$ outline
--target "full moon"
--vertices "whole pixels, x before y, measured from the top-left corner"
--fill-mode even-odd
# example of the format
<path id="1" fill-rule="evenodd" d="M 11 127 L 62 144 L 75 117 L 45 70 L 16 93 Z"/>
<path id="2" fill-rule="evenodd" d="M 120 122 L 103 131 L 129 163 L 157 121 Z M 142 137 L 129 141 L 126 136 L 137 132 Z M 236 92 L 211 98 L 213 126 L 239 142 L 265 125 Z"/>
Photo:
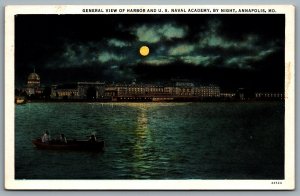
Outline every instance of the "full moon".
<path id="1" fill-rule="evenodd" d="M 142 46 L 139 51 L 141 52 L 139 53 L 143 56 L 147 56 L 149 53 L 149 47 L 147 46 Z"/>

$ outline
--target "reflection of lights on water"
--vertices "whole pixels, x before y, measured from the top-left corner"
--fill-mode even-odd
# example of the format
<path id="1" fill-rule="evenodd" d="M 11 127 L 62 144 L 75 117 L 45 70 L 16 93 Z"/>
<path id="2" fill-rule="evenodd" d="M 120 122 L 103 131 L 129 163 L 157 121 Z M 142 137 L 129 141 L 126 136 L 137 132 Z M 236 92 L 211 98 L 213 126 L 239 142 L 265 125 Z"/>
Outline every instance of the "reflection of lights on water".
<path id="1" fill-rule="evenodd" d="M 146 109 L 142 109 L 138 112 L 137 119 L 137 127 L 136 132 L 137 130 L 137 136 L 140 136 L 142 140 L 143 138 L 144 140 L 144 138 L 148 133 L 149 132 L 148 125 L 147 111 Z"/>
<path id="2" fill-rule="evenodd" d="M 138 125 L 140 125 L 142 129 L 147 128 L 147 126 L 148 120 L 147 115 L 145 111 L 144 111 L 140 113 L 139 113 L 137 117 Z"/>
<path id="3" fill-rule="evenodd" d="M 185 102 L 187 103 L 180 103 L 156 102 L 121 102 L 113 102 L 109 103 L 89 103 L 89 105 L 101 105 L 102 107 L 107 106 L 112 107 L 112 108 L 116 106 L 130 107 L 142 109 L 147 109 L 155 107 L 167 107 L 182 106 L 190 104 L 191 103 Z"/>
<path id="4" fill-rule="evenodd" d="M 153 173 L 153 168 L 157 167 L 156 163 L 158 159 L 162 159 L 164 163 L 168 163 L 169 157 L 163 157 L 154 152 L 159 152 L 160 146 L 155 141 L 156 137 L 152 134 L 157 130 L 151 130 L 151 123 L 155 124 L 155 119 L 153 111 L 156 111 L 160 109 L 160 107 L 170 107 L 185 106 L 191 103 L 177 103 L 155 102 L 119 102 L 115 103 L 92 103 L 101 107 L 109 108 L 111 110 L 123 108 L 124 110 L 128 110 L 137 116 L 135 116 L 136 123 L 134 128 L 132 127 L 134 130 L 130 130 L 130 135 L 133 131 L 134 137 L 134 143 L 129 146 L 128 149 L 130 152 L 131 158 L 131 175 L 137 178 L 143 178 L 150 174 L 151 176 Z M 128 125 L 124 124 L 125 128 Z"/>
<path id="5" fill-rule="evenodd" d="M 150 131 L 148 127 L 148 122 L 147 111 L 148 107 L 144 104 L 139 104 L 139 108 L 137 116 L 136 138 L 136 141 L 134 145 L 133 158 L 134 156 L 134 171 L 138 173 L 145 172 L 145 167 L 146 165 L 149 170 L 152 166 L 147 164 L 149 164 L 147 159 L 145 159 L 146 154 L 145 153 L 145 149 L 150 146 L 148 142 L 152 142 L 151 141 Z"/>

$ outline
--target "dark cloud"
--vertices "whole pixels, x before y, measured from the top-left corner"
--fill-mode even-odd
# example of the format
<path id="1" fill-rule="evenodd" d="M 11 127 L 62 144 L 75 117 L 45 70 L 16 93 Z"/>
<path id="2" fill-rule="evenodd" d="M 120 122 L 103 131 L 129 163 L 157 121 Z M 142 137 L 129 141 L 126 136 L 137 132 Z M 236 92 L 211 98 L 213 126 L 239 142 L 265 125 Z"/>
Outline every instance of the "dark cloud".
<path id="1" fill-rule="evenodd" d="M 132 28 L 132 34 L 135 35 L 140 42 L 153 43 L 157 43 L 165 40 L 170 41 L 168 40 L 173 40 L 177 38 L 184 38 L 187 33 L 187 28 L 170 23 L 166 23 L 164 24 L 149 25 L 145 24 Z"/>
<path id="2" fill-rule="evenodd" d="M 84 80 L 130 81 L 136 78 L 151 80 L 185 77 L 196 80 L 198 76 L 209 79 L 203 76 L 207 69 L 214 70 L 216 75 L 227 70 L 231 73 L 248 73 L 248 76 L 262 76 L 269 64 L 273 64 L 274 75 L 278 76 L 284 65 L 284 15 L 141 15 L 137 17 L 133 15 L 59 15 L 44 15 L 40 16 L 26 15 L 17 15 L 16 20 L 16 80 L 21 80 L 34 67 L 41 73 L 51 73 L 56 70 L 65 74 L 55 74 L 42 77 L 50 83 L 59 81 L 72 80 L 76 81 Z M 139 48 L 143 45 L 147 45 L 150 49 L 150 55 L 146 57 L 139 56 Z M 215 78 L 211 76 L 212 82 L 225 82 Z M 213 75 L 213 70 L 208 72 Z M 238 70 L 234 72 L 229 70 Z"/>

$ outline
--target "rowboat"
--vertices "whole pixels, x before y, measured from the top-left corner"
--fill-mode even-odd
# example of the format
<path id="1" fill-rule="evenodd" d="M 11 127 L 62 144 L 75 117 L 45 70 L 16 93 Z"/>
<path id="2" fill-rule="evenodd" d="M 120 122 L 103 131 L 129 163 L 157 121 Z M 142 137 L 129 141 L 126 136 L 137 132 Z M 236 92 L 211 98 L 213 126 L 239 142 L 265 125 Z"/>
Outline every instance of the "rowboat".
<path id="1" fill-rule="evenodd" d="M 48 142 L 42 142 L 41 138 L 39 138 L 32 140 L 32 142 L 38 149 L 58 150 L 66 150 L 93 151 L 103 151 L 105 146 L 105 144 L 104 140 L 96 141 L 84 140 L 68 139 L 66 143 L 58 140 L 52 140 Z"/>
<path id="2" fill-rule="evenodd" d="M 15 104 L 25 104 L 26 103 L 26 99 L 23 97 L 15 97 Z"/>

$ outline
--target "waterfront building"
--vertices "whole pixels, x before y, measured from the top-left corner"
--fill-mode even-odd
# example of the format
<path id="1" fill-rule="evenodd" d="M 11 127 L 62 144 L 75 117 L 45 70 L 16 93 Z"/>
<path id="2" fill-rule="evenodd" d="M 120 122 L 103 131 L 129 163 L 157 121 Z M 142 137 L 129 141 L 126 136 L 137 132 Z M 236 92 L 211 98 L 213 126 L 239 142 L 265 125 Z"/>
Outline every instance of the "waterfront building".
<path id="1" fill-rule="evenodd" d="M 165 88 L 163 85 L 150 84 L 146 84 L 145 87 L 145 94 L 147 94 L 149 96 L 164 96 L 166 95 Z"/>
<path id="2" fill-rule="evenodd" d="M 174 87 L 170 86 L 165 86 L 164 89 L 164 94 L 167 95 L 172 96 L 176 94 L 176 89 Z"/>
<path id="3" fill-rule="evenodd" d="M 62 99 L 75 99 L 79 98 L 78 88 L 77 84 L 63 84 L 61 85 L 52 85 L 51 92 L 51 98 Z"/>
<path id="4" fill-rule="evenodd" d="M 118 96 L 118 87 L 116 85 L 112 84 L 110 85 L 106 85 L 105 87 L 104 96 L 107 97 L 114 97 Z"/>
<path id="5" fill-rule="evenodd" d="M 77 83 L 78 87 L 78 96 L 81 98 L 94 99 L 103 98 L 105 94 L 105 84 L 104 82 L 100 82 L 96 81 L 98 82 L 79 82 Z"/>
<path id="6" fill-rule="evenodd" d="M 220 97 L 220 87 L 214 85 L 202 86 L 196 87 L 193 83 L 181 82 L 176 82 L 176 83 L 164 85 L 150 84 L 138 84 L 134 83 L 130 84 L 109 84 L 105 86 L 105 96 L 129 97 L 131 96 L 154 97 L 192 97 L 209 97 L 213 98 Z"/>
<path id="7" fill-rule="evenodd" d="M 52 91 L 51 96 L 52 98 L 61 99 L 94 99 L 103 98 L 105 94 L 105 83 L 101 82 L 79 82 L 72 84 L 68 84 L 52 85 Z"/>
<path id="8" fill-rule="evenodd" d="M 36 94 L 40 94 L 42 93 L 42 89 L 40 87 L 40 76 L 36 73 L 35 72 L 35 68 L 33 72 L 29 74 L 26 87 L 25 89 L 26 93 L 30 96 Z"/>
<path id="9" fill-rule="evenodd" d="M 117 91 L 118 96 L 122 96 L 127 94 L 127 87 L 124 85 L 117 85 L 116 89 Z"/>
<path id="10" fill-rule="evenodd" d="M 145 86 L 141 84 L 131 84 L 127 86 L 127 91 L 128 95 L 136 96 L 141 95 L 145 95 Z"/>
<path id="11" fill-rule="evenodd" d="M 220 87 L 215 85 L 211 85 L 213 84 L 206 86 L 199 86 L 194 88 L 194 96 L 198 97 L 207 98 L 219 98 L 221 94 L 220 91 Z"/>
<path id="12" fill-rule="evenodd" d="M 196 86 L 192 83 L 188 81 L 182 80 L 181 81 L 177 81 L 176 80 L 175 85 L 174 89 L 175 87 L 174 93 L 175 91 L 175 96 L 192 96 L 194 93 L 194 86 Z"/>
<path id="13" fill-rule="evenodd" d="M 16 89 L 16 96 L 22 95 L 30 99 L 71 99 L 82 100 L 89 99 L 108 101 L 188 101 L 211 100 L 240 100 L 244 101 L 251 100 L 284 100 L 284 93 L 278 92 L 256 92 L 252 89 L 239 88 L 235 92 L 221 91 L 219 86 L 211 84 L 209 85 L 195 85 L 194 83 L 187 80 L 181 80 L 177 81 L 173 80 L 165 84 L 161 83 L 147 84 L 138 83 L 134 80 L 131 84 L 121 83 L 117 83 L 107 84 L 103 82 L 79 82 L 71 84 L 52 85 L 51 89 L 50 87 L 41 88 L 40 77 L 34 70 L 28 77 L 26 88 Z"/>

